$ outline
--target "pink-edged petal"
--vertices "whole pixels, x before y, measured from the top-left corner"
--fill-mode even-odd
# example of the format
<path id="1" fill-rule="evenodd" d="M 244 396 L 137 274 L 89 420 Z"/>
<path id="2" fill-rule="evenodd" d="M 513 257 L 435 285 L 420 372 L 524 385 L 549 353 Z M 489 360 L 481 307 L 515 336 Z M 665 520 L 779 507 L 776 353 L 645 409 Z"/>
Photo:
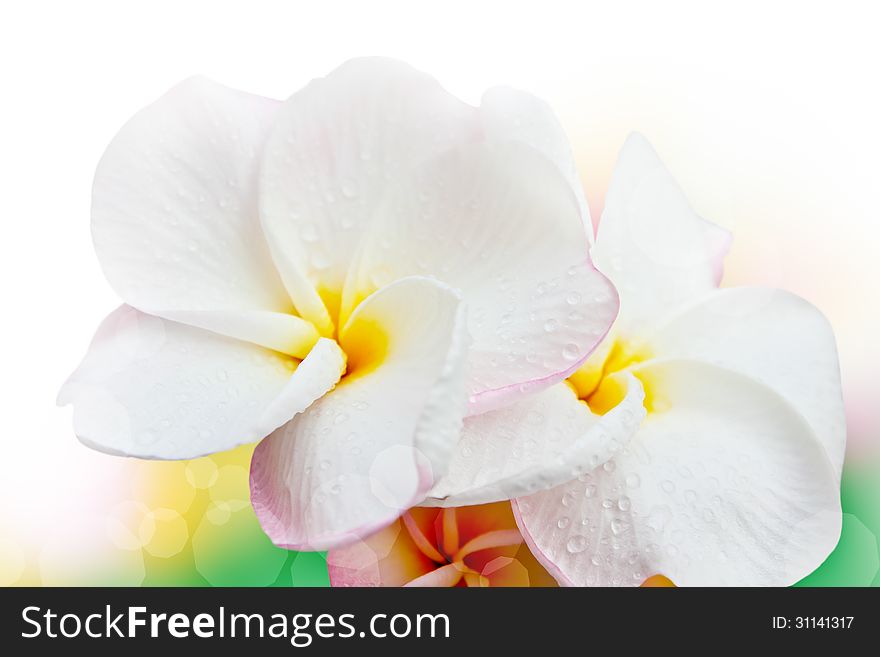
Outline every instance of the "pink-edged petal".
<path id="1" fill-rule="evenodd" d="M 399 61 L 381 58 L 365 58 L 348 61 L 326 77 L 314 81 L 284 103 L 267 145 L 261 172 L 261 218 L 284 280 L 300 313 L 326 331 L 334 319 L 348 267 L 362 236 L 366 235 L 378 205 L 388 187 L 424 158 L 472 136 L 479 126 L 475 110 L 450 95 L 434 79 Z"/>
<path id="2" fill-rule="evenodd" d="M 621 295 L 620 315 L 616 326 L 626 337 L 637 333 L 644 327 L 716 287 L 721 277 L 722 261 L 729 245 L 730 236 L 725 230 L 704 220 L 693 211 L 682 191 L 645 138 L 633 133 L 624 144 L 608 190 L 595 244 L 592 254 L 599 269 L 611 278 Z"/>
<path id="3" fill-rule="evenodd" d="M 493 87 L 484 93 L 481 101 L 480 112 L 485 133 L 490 139 L 519 141 L 537 150 L 554 163 L 571 187 L 576 199 L 589 243 L 593 244 L 593 229 L 588 206 L 569 140 L 551 107 L 544 101 L 530 93 L 507 87 Z"/>
<path id="4" fill-rule="evenodd" d="M 783 396 L 806 418 L 815 434 L 824 446 L 838 475 L 842 468 L 846 438 L 846 428 L 838 358 L 833 330 L 822 313 L 802 298 L 781 290 L 743 287 L 717 290 L 681 312 L 654 332 L 647 340 L 652 350 L 659 355 L 701 360 L 743 373 L 767 385 Z"/>
<path id="5" fill-rule="evenodd" d="M 466 404 L 463 381 L 467 339 L 463 307 L 457 294 L 445 285 L 430 279 L 412 277 L 395 282 L 368 298 L 351 317 L 341 335 L 342 346 L 349 357 L 349 373 L 335 390 L 261 443 L 253 456 L 251 476 L 252 503 L 266 533 L 276 544 L 295 549 L 325 549 L 355 542 L 394 521 L 403 511 L 422 499 L 436 476 L 442 473 L 459 432 Z"/>
<path id="6" fill-rule="evenodd" d="M 535 556 L 561 583 L 571 585 L 639 585 L 650 575 L 662 574 L 681 586 L 722 585 L 791 585 L 817 567 L 838 541 L 841 519 L 837 474 L 808 423 L 789 402 L 771 389 L 741 374 L 697 361 L 673 360 L 648 362 L 633 369 L 652 395 L 652 409 L 635 438 L 604 466 L 559 487 L 514 501 L 520 527 Z"/>
<path id="7" fill-rule="evenodd" d="M 344 368 L 344 356 L 334 342 L 321 339 L 302 363 L 278 352 L 144 313 L 124 305 L 109 315 L 99 328 L 82 363 L 63 386 L 58 397 L 59 405 L 74 404 L 73 427 L 80 440 L 93 448 L 113 454 L 164 459 L 192 458 L 260 439 L 290 419 L 335 385 Z"/>
<path id="8" fill-rule="evenodd" d="M 469 328 L 474 340 L 469 357 L 470 414 L 500 407 L 523 395 L 551 386 L 577 368 L 604 336 L 617 312 L 617 296 L 612 284 L 593 267 L 587 254 L 587 240 L 576 199 L 568 183 L 551 162 L 529 146 L 509 141 L 472 144 L 454 149 L 413 169 L 379 211 L 344 290 L 343 315 L 363 297 L 400 276 L 428 273 L 461 290 L 469 308 Z"/>
<path id="9" fill-rule="evenodd" d="M 626 392 L 621 402 L 603 416 L 594 415 L 584 401 L 579 401 L 569 386 L 559 384 L 505 408 L 467 418 L 446 474 L 429 492 L 425 504 L 444 506 L 472 505 L 513 498 L 558 486 L 602 464 L 631 439 L 645 413 L 643 405 L 644 393 L 640 382 L 631 375 L 621 375 Z"/>
<path id="10" fill-rule="evenodd" d="M 301 319 L 290 316 L 293 306 L 276 271 L 259 223 L 256 191 L 258 166 L 262 147 L 279 102 L 233 90 L 201 77 L 184 81 L 127 122 L 108 147 L 96 170 L 92 202 L 92 231 L 97 254 L 107 278 L 118 294 L 129 304 L 141 310 L 303 357 L 317 339 L 317 332 Z"/>

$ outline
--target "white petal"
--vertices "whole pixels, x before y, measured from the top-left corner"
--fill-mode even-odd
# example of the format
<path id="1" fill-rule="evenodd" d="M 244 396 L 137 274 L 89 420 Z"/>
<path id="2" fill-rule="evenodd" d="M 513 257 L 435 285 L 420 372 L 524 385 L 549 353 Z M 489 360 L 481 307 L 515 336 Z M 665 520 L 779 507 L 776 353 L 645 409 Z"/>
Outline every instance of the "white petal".
<path id="1" fill-rule="evenodd" d="M 643 406 L 644 392 L 639 381 L 630 374 L 623 375 L 627 394 L 618 405 L 603 416 L 594 415 L 584 401 L 579 401 L 569 386 L 559 384 L 508 407 L 467 418 L 458 444 L 450 461 L 447 473 L 429 493 L 426 505 L 447 506 L 475 505 L 517 497 L 558 486 L 604 463 L 623 445 L 627 444 L 646 413 Z"/>
<path id="2" fill-rule="evenodd" d="M 469 328 L 474 340 L 469 358 L 469 387 L 472 414 L 500 407 L 524 393 L 537 391 L 563 379 L 585 359 L 605 334 L 617 311 L 617 294 L 607 279 L 596 271 L 589 260 L 587 239 L 572 189 L 551 162 L 528 146 L 515 142 L 479 143 L 451 150 L 413 169 L 378 213 L 344 289 L 343 313 L 372 291 L 403 275 L 430 274 L 461 290 L 469 308 Z"/>
<path id="3" fill-rule="evenodd" d="M 554 163 L 571 187 L 576 198 L 588 241 L 593 243 L 593 228 L 583 188 L 568 138 L 550 106 L 544 101 L 526 92 L 506 87 L 495 87 L 486 91 L 482 98 L 480 111 L 487 136 L 493 139 L 520 141 L 537 150 Z"/>
<path id="4" fill-rule="evenodd" d="M 199 77 L 185 81 L 133 117 L 110 143 L 98 167 L 93 187 L 92 228 L 96 251 L 109 282 L 126 302 L 146 312 L 279 349 L 277 335 L 290 330 L 304 340 L 292 347 L 287 339 L 288 351 L 302 357 L 318 337 L 300 318 L 291 317 L 292 304 L 275 269 L 259 223 L 256 196 L 257 168 L 263 143 L 279 102 L 233 90 Z"/>
<path id="5" fill-rule="evenodd" d="M 808 302 L 788 292 L 766 288 L 732 288 L 718 290 L 674 317 L 649 338 L 650 348 L 666 357 L 679 357 L 701 360 L 741 372 L 763 383 L 783 396 L 806 418 L 815 434 L 823 444 L 838 475 L 842 468 L 846 436 L 846 428 L 838 359 L 833 331 L 824 316 Z"/>
<path id="6" fill-rule="evenodd" d="M 730 236 L 726 231 L 704 220 L 694 213 L 683 193 L 648 142 L 640 135 L 633 133 L 624 144 L 608 190 L 595 244 L 592 253 L 598 268 L 611 278 L 621 295 L 621 308 L 617 326 L 624 334 L 638 333 L 639 328 L 716 287 L 721 275 L 721 262 L 728 248 Z"/>
<path id="7" fill-rule="evenodd" d="M 367 299 L 350 318 L 340 339 L 354 369 L 335 390 L 260 444 L 253 457 L 251 477 L 252 501 L 266 533 L 276 544 L 294 549 L 325 549 L 349 543 L 391 523 L 403 510 L 422 500 L 436 477 L 442 473 L 460 429 L 465 407 L 463 372 L 466 350 L 466 324 L 459 296 L 448 287 L 430 279 L 413 277 L 398 281 Z M 383 333 L 388 347 L 376 349 L 380 362 L 361 361 L 357 354 L 369 353 L 371 337 Z"/>
<path id="8" fill-rule="evenodd" d="M 651 361 L 635 370 L 653 396 L 654 412 L 649 413 L 635 439 L 612 460 L 582 479 L 515 501 L 519 524 L 535 555 L 561 583 L 573 585 L 639 585 L 648 575 L 663 574 L 682 586 L 719 585 L 791 585 L 817 567 L 838 541 L 841 519 L 837 479 L 825 453 L 806 421 L 787 401 L 768 388 L 740 374 L 692 360 Z"/>
<path id="9" fill-rule="evenodd" d="M 322 339 L 302 363 L 271 350 L 147 314 L 124 305 L 109 315 L 99 328 L 83 362 L 64 385 L 58 396 L 59 405 L 74 404 L 74 429 L 81 442 L 108 453 L 148 458 L 175 459 L 191 458 L 261 439 L 334 386 L 344 367 L 344 356 L 334 342 Z"/>
<path id="10" fill-rule="evenodd" d="M 478 128 L 477 111 L 451 96 L 434 79 L 400 62 L 379 58 L 354 59 L 292 96 L 281 109 L 276 126 L 269 139 L 261 171 L 261 216 L 285 282 L 300 313 L 327 332 L 335 314 L 348 266 L 385 190 L 423 158 L 471 136 Z"/>
<path id="11" fill-rule="evenodd" d="M 166 310 L 159 313 L 164 317 L 171 320 L 249 342 L 302 359 L 308 355 L 321 336 L 314 325 L 296 315 L 266 311 L 223 311 L 204 311 Z"/>

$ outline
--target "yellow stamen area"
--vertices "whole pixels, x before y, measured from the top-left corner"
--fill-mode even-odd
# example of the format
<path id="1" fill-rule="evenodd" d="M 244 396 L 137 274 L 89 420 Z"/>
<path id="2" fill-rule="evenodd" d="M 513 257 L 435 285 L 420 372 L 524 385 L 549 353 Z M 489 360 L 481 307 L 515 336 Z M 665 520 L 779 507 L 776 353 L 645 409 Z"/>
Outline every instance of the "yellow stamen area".
<path id="1" fill-rule="evenodd" d="M 334 330 L 332 336 L 325 336 L 337 338 L 340 330 L 339 317 L 342 298 L 342 293 L 340 290 L 330 289 L 324 286 L 318 286 L 317 289 L 318 294 L 321 299 L 333 325 Z"/>
<path id="2" fill-rule="evenodd" d="M 615 338 L 609 347 L 599 351 L 589 358 L 567 381 L 580 399 L 586 402 L 592 412 L 602 416 L 620 403 L 626 394 L 626 387 L 623 379 L 616 374 L 652 357 L 650 350 L 643 344 L 637 345 Z M 645 408 L 650 412 L 653 407 L 653 398 L 649 385 L 645 384 Z M 641 373 L 632 373 L 644 383 Z"/>
<path id="3" fill-rule="evenodd" d="M 347 383 L 364 376 L 376 370 L 383 362 L 389 351 L 390 340 L 386 330 L 379 322 L 372 318 L 357 317 L 347 328 L 340 340 L 340 345 L 347 357 L 347 368 L 346 373 L 341 383 Z"/>
<path id="4" fill-rule="evenodd" d="M 603 378 L 596 389 L 585 400 L 592 412 L 599 415 L 603 415 L 615 407 L 624 399 L 626 392 L 626 387 L 622 380 L 618 377 L 612 375 Z"/>

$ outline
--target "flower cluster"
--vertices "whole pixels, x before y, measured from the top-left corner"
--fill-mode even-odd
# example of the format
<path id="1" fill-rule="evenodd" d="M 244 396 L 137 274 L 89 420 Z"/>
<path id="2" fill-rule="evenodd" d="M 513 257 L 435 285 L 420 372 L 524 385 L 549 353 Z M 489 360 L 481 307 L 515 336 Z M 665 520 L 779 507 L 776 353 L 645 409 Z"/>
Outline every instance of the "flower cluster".
<path id="1" fill-rule="evenodd" d="M 85 358 L 58 395 L 60 404 L 74 404 L 74 429 L 81 442 L 108 453 L 155 459 L 188 459 L 260 440 L 250 465 L 251 502 L 265 533 L 279 546 L 302 551 L 327 550 L 333 585 L 637 585 L 663 576 L 680 585 L 784 585 L 810 573 L 834 547 L 840 530 L 839 484 L 846 435 L 834 336 L 820 312 L 792 294 L 767 288 L 718 288 L 730 235 L 696 215 L 648 142 L 634 134 L 620 152 L 596 238 L 566 137 L 547 105 L 524 92 L 491 88 L 476 108 L 457 100 L 431 78 L 393 60 L 359 58 L 280 102 L 235 91 L 198 77 L 182 83 L 127 122 L 97 166 L 91 231 L 107 279 L 125 303 L 102 322 Z"/>

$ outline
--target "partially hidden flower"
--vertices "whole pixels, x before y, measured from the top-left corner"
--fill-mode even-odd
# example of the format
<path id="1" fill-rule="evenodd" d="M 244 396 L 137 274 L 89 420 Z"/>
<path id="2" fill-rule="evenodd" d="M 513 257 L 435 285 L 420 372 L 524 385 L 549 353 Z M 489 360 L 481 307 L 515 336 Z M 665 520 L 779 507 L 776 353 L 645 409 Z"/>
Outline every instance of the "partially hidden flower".
<path id="1" fill-rule="evenodd" d="M 429 492 L 429 503 L 443 507 L 477 504 L 512 498 L 519 527 L 537 559 L 564 585 L 635 585 L 660 574 L 678 585 L 789 585 L 815 570 L 837 543 L 841 524 L 839 486 L 846 434 L 837 354 L 832 329 L 819 311 L 802 299 L 781 290 L 758 288 L 717 288 L 730 236 L 696 215 L 648 142 L 636 134 L 625 143 L 608 191 L 593 253 L 597 266 L 613 280 L 622 298 L 619 318 L 603 343 L 567 381 L 511 406 L 468 419 L 446 476 Z"/>
<path id="2" fill-rule="evenodd" d="M 566 139 L 547 107 L 526 94 L 507 89 L 489 90 L 478 109 L 458 101 L 429 77 L 393 60 L 353 60 L 282 102 L 234 91 L 201 78 L 188 80 L 133 117 L 112 141 L 98 167 L 93 188 L 92 231 L 98 257 L 108 280 L 125 303 L 102 323 L 84 360 L 60 391 L 59 404 L 74 404 L 74 431 L 85 444 L 112 454 L 161 459 L 191 458 L 262 439 L 252 460 L 251 498 L 264 530 L 276 544 L 297 549 L 322 549 L 354 541 L 394 522 L 403 510 L 420 502 L 446 468 L 464 416 L 492 409 L 564 379 L 582 363 L 609 328 L 618 308 L 617 293 L 589 260 L 588 215 Z"/>
<path id="3" fill-rule="evenodd" d="M 413 508 L 403 514 L 401 518 L 382 530 L 349 546 L 329 551 L 327 557 L 331 586 L 424 586 L 443 587 L 556 586 L 556 581 L 537 561 L 530 551 L 517 527 L 509 501 L 490 504 L 455 508 Z"/>

